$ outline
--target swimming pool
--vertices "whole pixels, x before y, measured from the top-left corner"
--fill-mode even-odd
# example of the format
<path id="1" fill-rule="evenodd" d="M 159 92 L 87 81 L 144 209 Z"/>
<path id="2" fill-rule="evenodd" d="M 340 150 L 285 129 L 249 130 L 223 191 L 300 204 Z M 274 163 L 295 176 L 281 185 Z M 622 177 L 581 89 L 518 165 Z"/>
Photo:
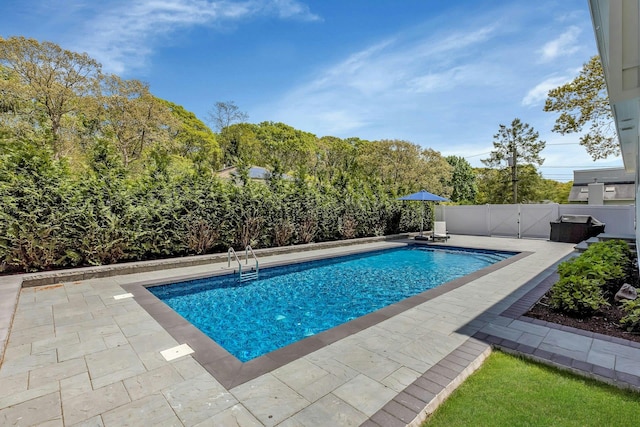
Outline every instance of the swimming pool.
<path id="1" fill-rule="evenodd" d="M 148 290 L 242 362 L 250 360 L 307 337 L 311 336 L 478 270 L 516 254 L 510 252 L 467 250 L 459 248 L 439 248 L 408 245 L 404 247 L 264 269 L 260 269 L 260 280 L 239 283 L 235 274 L 147 288 Z"/>

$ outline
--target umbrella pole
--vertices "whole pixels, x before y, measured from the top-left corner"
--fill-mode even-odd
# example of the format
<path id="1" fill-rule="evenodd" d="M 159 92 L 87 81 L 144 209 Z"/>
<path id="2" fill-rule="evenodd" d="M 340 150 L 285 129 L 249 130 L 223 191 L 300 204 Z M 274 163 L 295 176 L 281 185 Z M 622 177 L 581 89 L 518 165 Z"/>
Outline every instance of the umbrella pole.
<path id="1" fill-rule="evenodd" d="M 422 202 L 421 205 L 422 205 L 421 220 L 421 226 L 420 237 L 423 237 L 423 232 L 424 214 L 424 202 Z"/>

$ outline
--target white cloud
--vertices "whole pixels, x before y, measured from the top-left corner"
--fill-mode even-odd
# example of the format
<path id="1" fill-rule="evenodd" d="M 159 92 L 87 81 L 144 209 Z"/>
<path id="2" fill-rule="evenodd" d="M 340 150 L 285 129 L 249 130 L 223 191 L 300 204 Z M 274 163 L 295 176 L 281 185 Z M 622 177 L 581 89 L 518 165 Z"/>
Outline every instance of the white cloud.
<path id="1" fill-rule="evenodd" d="M 266 8 L 274 11 L 276 15 L 283 19 L 287 19 L 291 18 L 296 19 L 300 19 L 306 21 L 316 21 L 321 19 L 318 15 L 311 13 L 308 6 L 296 0 L 273 0 L 268 3 Z"/>
<path id="2" fill-rule="evenodd" d="M 306 21 L 315 21 L 321 19 L 312 13 L 307 6 L 295 0 L 248 0 L 240 2 L 234 2 L 226 0 L 138 0 L 134 2 L 126 1 L 115 4 L 111 9 L 99 11 L 95 18 L 87 20 L 84 38 L 78 42 L 79 50 L 86 51 L 100 62 L 109 72 L 122 73 L 129 67 L 135 68 L 142 66 L 160 42 L 181 29 L 197 26 L 214 26 L 230 22 L 237 22 L 254 16 L 265 15 L 274 15 L 282 19 L 294 19 Z"/>
<path id="3" fill-rule="evenodd" d="M 369 124 L 369 123 L 361 114 L 353 114 L 352 110 L 333 110 L 331 111 L 325 111 L 318 115 L 318 119 L 326 123 L 331 123 L 332 125 L 331 134 L 339 134 L 352 131 L 354 129 L 360 128 Z"/>
<path id="4" fill-rule="evenodd" d="M 564 77 L 551 77 L 538 84 L 528 92 L 522 100 L 522 106 L 528 106 L 537 105 L 544 101 L 547 97 L 549 91 L 570 81 L 572 78 Z"/>
<path id="5" fill-rule="evenodd" d="M 495 36 L 496 26 L 485 26 L 473 31 L 457 31 L 441 39 L 437 36 L 437 40 L 431 39 L 427 40 L 424 46 L 426 47 L 424 54 L 430 55 L 437 54 L 444 54 L 465 49 L 471 46 L 480 44 L 488 40 L 493 36 Z"/>
<path id="6" fill-rule="evenodd" d="M 414 88 L 415 92 L 426 92 L 443 91 L 455 84 L 456 80 L 456 74 L 458 74 L 458 70 L 454 68 L 441 73 L 432 73 L 412 79 L 410 84 Z"/>
<path id="7" fill-rule="evenodd" d="M 497 79 L 505 80 L 506 73 L 500 74 L 491 60 L 481 53 L 483 45 L 497 34 L 492 25 L 475 27 L 467 31 L 452 31 L 448 28 L 438 33 L 401 33 L 383 40 L 350 55 L 345 59 L 318 72 L 315 77 L 293 89 L 283 96 L 277 106 L 268 105 L 268 116 L 277 120 L 285 120 L 297 127 L 305 129 L 322 129 L 322 134 L 339 135 L 357 134 L 361 129 L 368 128 L 383 132 L 390 130 L 381 128 L 383 123 L 388 124 L 388 112 L 408 110 L 414 115 L 416 104 L 425 102 L 425 97 L 441 95 L 457 88 L 472 86 L 488 87 L 494 85 Z M 433 107 L 441 113 L 450 107 L 434 100 Z M 411 122 L 405 126 L 414 126 Z"/>
<path id="8" fill-rule="evenodd" d="M 379 57 L 384 54 L 385 50 L 393 44 L 393 40 L 387 40 L 372 46 L 364 50 L 351 55 L 345 60 L 321 72 L 321 76 L 294 91 L 309 92 L 323 90 L 333 87 L 344 87 L 358 90 L 364 93 L 371 93 L 387 89 L 391 75 L 388 67 L 375 67 L 371 65 L 377 62 Z"/>
<path id="9" fill-rule="evenodd" d="M 478 67 L 473 65 L 466 65 L 464 66 L 457 66 L 440 72 L 430 73 L 410 80 L 409 85 L 415 93 L 420 93 L 443 92 L 459 86 L 468 85 L 472 85 L 478 82 L 479 78 L 478 71 Z M 483 84 L 489 84 L 490 82 L 482 76 Z"/>
<path id="10" fill-rule="evenodd" d="M 567 30 L 554 40 L 548 42 L 538 51 L 542 54 L 541 61 L 546 62 L 550 61 L 564 55 L 567 55 L 578 51 L 580 47 L 578 43 L 578 39 L 581 32 L 581 29 L 576 26 L 570 26 Z"/>
<path id="11" fill-rule="evenodd" d="M 303 96 L 333 88 L 345 88 L 355 91 L 360 95 L 367 96 L 392 92 L 423 92 L 445 84 L 450 86 L 463 80 L 470 75 L 468 68 L 447 63 L 460 52 L 468 49 L 471 44 L 481 44 L 488 36 L 489 31 L 485 29 L 468 33 L 457 33 L 441 41 L 434 37 L 409 44 L 399 38 L 391 38 L 351 55 L 344 61 L 321 71 L 319 77 L 293 91 L 295 96 Z"/>

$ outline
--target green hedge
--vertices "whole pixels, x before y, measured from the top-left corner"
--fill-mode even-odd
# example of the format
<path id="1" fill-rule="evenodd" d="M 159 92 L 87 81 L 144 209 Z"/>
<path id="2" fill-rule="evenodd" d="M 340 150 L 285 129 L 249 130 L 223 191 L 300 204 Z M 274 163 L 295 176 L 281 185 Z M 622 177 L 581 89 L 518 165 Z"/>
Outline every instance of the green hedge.
<path id="1" fill-rule="evenodd" d="M 241 248 L 248 244 L 258 248 L 379 235 L 419 230 L 421 204 L 395 200 L 397 196 L 356 184 L 337 187 L 313 179 L 277 180 L 267 183 L 224 181 L 211 176 L 196 175 L 190 172 L 172 173 L 159 169 L 133 179 L 126 177 L 112 155 L 98 145 L 92 167 L 81 177 L 70 173 L 63 161 L 54 160 L 49 152 L 28 142 L 12 140 L 10 144 L 0 140 L 0 272 L 24 272 L 208 253 L 224 250 L 230 246 Z"/>

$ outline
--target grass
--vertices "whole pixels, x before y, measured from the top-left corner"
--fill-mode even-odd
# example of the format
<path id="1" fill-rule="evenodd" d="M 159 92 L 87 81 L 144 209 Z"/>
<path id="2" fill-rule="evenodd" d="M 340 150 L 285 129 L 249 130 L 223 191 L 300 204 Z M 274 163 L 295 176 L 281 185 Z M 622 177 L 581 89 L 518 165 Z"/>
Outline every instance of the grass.
<path id="1" fill-rule="evenodd" d="M 496 351 L 490 356 L 479 370 L 467 379 L 425 423 L 422 427 L 447 426 L 599 426 L 640 426 L 640 393 L 619 389 L 609 385 Z"/>

